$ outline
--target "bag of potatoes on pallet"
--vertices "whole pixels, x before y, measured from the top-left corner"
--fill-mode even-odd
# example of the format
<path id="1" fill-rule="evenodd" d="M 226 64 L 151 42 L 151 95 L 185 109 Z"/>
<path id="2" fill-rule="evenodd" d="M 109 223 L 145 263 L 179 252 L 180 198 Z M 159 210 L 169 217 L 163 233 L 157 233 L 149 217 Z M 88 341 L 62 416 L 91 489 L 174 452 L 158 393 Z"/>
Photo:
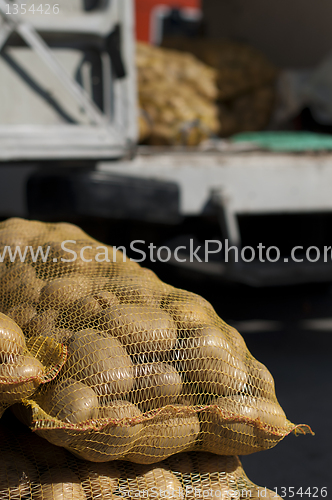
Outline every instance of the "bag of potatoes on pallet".
<path id="1" fill-rule="evenodd" d="M 21 329 L 12 317 L 19 318 L 21 323 L 29 319 L 29 308 L 22 307 L 19 305 L 12 307 L 10 311 L 11 318 L 0 312 L 0 417 L 7 407 L 32 395 L 36 390 L 40 384 L 45 384 L 54 378 L 60 370 L 66 359 L 66 347 L 50 338 L 35 336 L 30 338 L 26 338 Z"/>
<path id="2" fill-rule="evenodd" d="M 102 463 L 92 463 L 76 458 L 64 449 L 53 445 L 42 439 L 20 424 L 8 412 L 0 422 L 0 434 L 2 454 L 0 461 L 0 500 L 25 500 L 29 498 L 36 500 L 117 500 L 128 498 L 164 499 L 185 500 L 205 499 L 212 500 L 280 498 L 276 493 L 257 486 L 248 479 L 237 456 L 221 456 L 197 452 L 181 453 L 155 465 L 143 465 L 122 461 Z"/>
<path id="3" fill-rule="evenodd" d="M 188 450 L 203 450 L 224 455 L 247 454 L 270 448 L 291 432 L 307 432 L 306 426 L 296 426 L 288 421 L 276 398 L 273 379 L 269 371 L 250 354 L 241 335 L 220 319 L 209 302 L 197 295 L 165 284 L 151 271 L 125 259 L 121 253 L 92 239 L 77 227 L 66 224 L 45 224 L 14 219 L 0 225 L 0 241 L 12 245 L 10 238 L 1 237 L 1 233 L 12 234 L 35 252 L 38 248 L 49 254 L 47 259 L 33 258 L 19 265 L 19 273 L 15 271 L 17 265 L 9 261 L 2 264 L 2 276 L 11 273 L 16 284 L 10 295 L 2 289 L 2 307 L 4 313 L 14 318 L 30 342 L 37 338 L 52 339 L 66 346 L 69 355 L 58 375 L 50 382 L 39 387 L 32 397 L 25 398 L 19 410 L 20 417 L 38 434 L 54 444 L 65 447 L 81 458 L 97 462 L 123 459 L 142 464 L 156 463 L 176 453 Z M 44 285 L 29 298 L 29 283 L 25 278 L 33 274 Z"/>

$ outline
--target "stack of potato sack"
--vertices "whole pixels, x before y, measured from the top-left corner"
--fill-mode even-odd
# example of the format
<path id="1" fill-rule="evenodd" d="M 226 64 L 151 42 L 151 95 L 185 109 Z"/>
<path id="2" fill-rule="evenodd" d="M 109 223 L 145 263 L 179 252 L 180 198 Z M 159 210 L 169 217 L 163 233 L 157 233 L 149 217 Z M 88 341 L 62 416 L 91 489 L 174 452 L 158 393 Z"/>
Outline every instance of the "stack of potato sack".
<path id="1" fill-rule="evenodd" d="M 162 500 L 206 499 L 210 500 L 217 499 L 225 500 L 236 499 L 281 499 L 273 491 L 257 486 L 247 478 L 238 456 L 219 456 L 208 453 L 183 452 L 172 456 L 166 460 L 153 465 L 144 465 L 123 461 L 116 461 L 97 463 L 82 460 L 76 457 L 63 448 L 50 444 L 5 414 L 0 423 L 1 454 L 0 461 L 0 499 L 5 500 L 115 500 L 139 498 Z"/>
<path id="2" fill-rule="evenodd" d="M 273 378 L 267 369 L 250 354 L 241 335 L 219 318 L 210 303 L 198 295 L 166 285 L 151 271 L 125 259 L 122 253 L 91 238 L 78 227 L 66 223 L 50 224 L 19 219 L 11 219 L 0 224 L 0 357 L 0 399 L 3 411 L 7 406 L 31 430 L 43 450 L 55 445 L 54 451 L 48 454 L 59 462 L 46 465 L 41 451 L 33 458 L 34 445 L 21 439 L 17 449 L 11 444 L 10 431 L 0 432 L 3 453 L 13 454 L 13 469 L 0 468 L 0 499 L 25 498 L 55 500 L 111 498 L 121 496 L 120 477 L 133 496 L 143 487 L 173 489 L 179 497 L 196 495 L 182 492 L 196 481 L 198 490 L 203 485 L 217 488 L 239 491 L 243 484 L 255 488 L 246 477 L 236 456 L 271 448 L 291 432 L 308 432 L 307 426 L 297 426 L 288 421 L 276 398 Z M 94 483 L 114 469 L 114 488 L 108 487 L 109 495 L 93 493 Z M 56 496 L 54 485 L 58 483 L 69 490 L 68 495 Z M 64 455 L 68 463 L 67 472 L 58 470 Z M 206 460 L 201 452 L 213 453 Z M 90 471 L 84 476 L 80 468 Z"/>
<path id="3" fill-rule="evenodd" d="M 217 74 L 218 95 L 217 99 L 219 107 L 220 135 L 224 137 L 240 132 L 261 130 L 267 126 L 274 108 L 275 100 L 275 83 L 277 75 L 277 70 L 267 59 L 264 55 L 254 48 L 246 44 L 224 40 L 190 39 L 173 37 L 164 41 L 163 45 L 178 50 L 191 52 L 200 60 L 216 70 Z"/>
<path id="4" fill-rule="evenodd" d="M 138 82 L 140 114 L 139 118 L 140 140 L 152 145 L 174 145 L 179 144 L 194 145 L 199 144 L 202 140 L 219 131 L 218 108 L 215 102 L 218 93 L 217 84 L 217 72 L 200 61 L 191 54 L 161 48 L 141 43 L 137 43 L 136 62 L 138 74 Z"/>

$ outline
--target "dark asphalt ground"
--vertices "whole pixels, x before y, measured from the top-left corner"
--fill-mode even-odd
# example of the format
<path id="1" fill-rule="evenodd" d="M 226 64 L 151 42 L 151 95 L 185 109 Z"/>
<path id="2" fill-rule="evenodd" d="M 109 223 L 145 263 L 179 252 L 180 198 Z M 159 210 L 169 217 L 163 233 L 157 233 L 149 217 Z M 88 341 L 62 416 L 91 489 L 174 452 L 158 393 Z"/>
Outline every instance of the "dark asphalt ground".
<path id="1" fill-rule="evenodd" d="M 190 277 L 158 267 L 157 273 L 165 281 L 200 294 L 210 301 L 222 318 L 239 329 L 243 336 L 251 353 L 268 367 L 275 379 L 277 397 L 287 416 L 293 423 L 305 423 L 311 426 L 316 435 L 297 436 L 289 435 L 273 449 L 242 457 L 244 468 L 249 478 L 257 484 L 272 489 L 277 488 L 278 493 L 285 498 L 332 498 L 332 437 L 331 426 L 332 404 L 331 400 L 332 392 L 332 288 L 328 285 L 256 289 L 246 287 L 226 286 L 214 280 Z M 327 488 L 327 494 L 321 488 Z"/>

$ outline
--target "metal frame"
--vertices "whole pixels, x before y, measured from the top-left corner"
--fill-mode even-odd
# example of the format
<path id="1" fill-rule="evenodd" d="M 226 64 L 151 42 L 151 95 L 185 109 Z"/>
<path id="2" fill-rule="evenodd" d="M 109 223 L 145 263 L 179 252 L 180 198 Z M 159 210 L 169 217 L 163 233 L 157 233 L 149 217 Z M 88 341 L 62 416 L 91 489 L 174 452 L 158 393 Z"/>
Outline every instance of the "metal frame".
<path id="1" fill-rule="evenodd" d="M 96 14 L 84 14 L 67 19 L 61 16 L 61 23 L 55 22 L 60 16 L 51 16 L 51 21 L 42 16 L 29 16 L 19 15 L 11 15 L 5 14 L 11 6 L 6 0 L 0 0 L 0 14 L 3 21 L 0 33 L 0 50 L 13 32 L 18 33 L 30 49 L 35 52 L 57 79 L 59 83 L 72 97 L 84 111 L 89 120 L 90 126 L 78 125 L 44 126 L 30 126 L 10 125 L 0 126 L 0 160 L 40 159 L 103 158 L 118 157 L 126 154 L 137 137 L 136 119 L 136 91 L 133 59 L 134 55 L 133 26 L 133 9 L 132 0 L 112 0 L 106 10 Z M 117 23 L 122 23 L 124 38 L 122 49 L 128 73 L 128 77 L 114 81 L 114 98 L 116 102 L 116 111 L 112 123 L 108 106 L 105 114 L 99 109 L 81 85 L 71 78 L 54 56 L 51 50 L 37 30 L 81 33 L 86 35 L 93 34 L 103 37 L 109 34 Z M 107 54 L 102 54 L 103 66 L 107 65 Z M 106 85 L 111 85 L 111 78 L 106 76 Z M 107 66 L 111 73 L 111 64 Z M 16 147 L 19 140 L 20 148 Z M 90 23 L 91 18 L 95 21 Z"/>

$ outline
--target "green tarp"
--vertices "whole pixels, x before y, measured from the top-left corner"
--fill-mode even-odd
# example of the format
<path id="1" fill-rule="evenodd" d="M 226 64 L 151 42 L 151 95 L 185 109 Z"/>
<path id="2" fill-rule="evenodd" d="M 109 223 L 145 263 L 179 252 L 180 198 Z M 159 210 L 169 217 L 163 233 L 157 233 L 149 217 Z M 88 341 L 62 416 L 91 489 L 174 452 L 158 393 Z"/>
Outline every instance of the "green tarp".
<path id="1" fill-rule="evenodd" d="M 243 142 L 255 144 L 260 148 L 280 152 L 294 152 L 317 151 L 332 150 L 332 135 L 312 133 L 299 131 L 299 132 L 290 131 L 273 132 L 267 131 L 269 132 L 255 132 L 241 133 L 233 136 L 231 140 L 235 142 Z"/>

